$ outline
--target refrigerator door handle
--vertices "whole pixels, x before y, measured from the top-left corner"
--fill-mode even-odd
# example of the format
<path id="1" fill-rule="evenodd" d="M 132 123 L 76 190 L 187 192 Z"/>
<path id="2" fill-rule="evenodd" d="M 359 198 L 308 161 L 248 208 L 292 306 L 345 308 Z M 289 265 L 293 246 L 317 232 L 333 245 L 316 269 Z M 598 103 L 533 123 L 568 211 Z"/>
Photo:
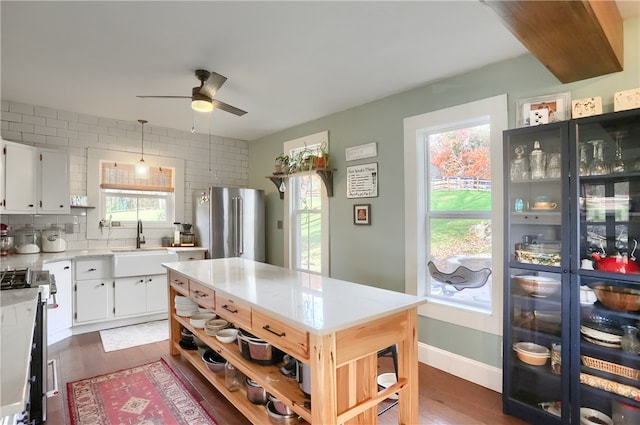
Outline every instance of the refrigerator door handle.
<path id="1" fill-rule="evenodd" d="M 236 245 L 238 250 L 238 256 L 241 256 L 244 252 L 244 245 L 243 226 L 244 222 L 243 211 L 244 213 L 243 199 L 240 197 L 238 197 L 238 207 L 237 216 L 238 224 L 237 228 L 238 244 Z"/>

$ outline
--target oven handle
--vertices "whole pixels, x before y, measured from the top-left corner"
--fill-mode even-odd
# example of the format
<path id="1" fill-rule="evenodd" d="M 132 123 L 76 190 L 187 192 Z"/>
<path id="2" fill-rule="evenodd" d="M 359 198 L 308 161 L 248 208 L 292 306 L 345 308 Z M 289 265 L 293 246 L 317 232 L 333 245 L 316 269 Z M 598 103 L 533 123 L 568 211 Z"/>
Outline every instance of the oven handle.
<path id="1" fill-rule="evenodd" d="M 51 366 L 52 370 L 53 382 L 53 389 L 51 390 L 46 393 L 47 398 L 59 395 L 58 377 L 57 364 L 57 360 L 55 359 L 50 359 L 52 360 L 48 360 L 47 364 Z"/>
<path id="2" fill-rule="evenodd" d="M 57 309 L 59 306 L 56 299 L 56 294 L 51 294 L 52 299 L 52 303 L 47 306 L 48 309 Z"/>

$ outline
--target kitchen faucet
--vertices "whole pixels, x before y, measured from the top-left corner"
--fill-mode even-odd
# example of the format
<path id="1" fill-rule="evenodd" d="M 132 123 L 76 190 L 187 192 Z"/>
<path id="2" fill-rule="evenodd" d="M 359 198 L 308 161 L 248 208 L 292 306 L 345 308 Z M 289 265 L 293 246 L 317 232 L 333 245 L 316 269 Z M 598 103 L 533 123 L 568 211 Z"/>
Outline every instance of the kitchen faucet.
<path id="1" fill-rule="evenodd" d="M 145 239 L 143 233 L 142 221 L 139 218 L 137 225 L 136 247 L 136 249 L 137 249 L 141 248 L 141 244 L 145 244 Z"/>

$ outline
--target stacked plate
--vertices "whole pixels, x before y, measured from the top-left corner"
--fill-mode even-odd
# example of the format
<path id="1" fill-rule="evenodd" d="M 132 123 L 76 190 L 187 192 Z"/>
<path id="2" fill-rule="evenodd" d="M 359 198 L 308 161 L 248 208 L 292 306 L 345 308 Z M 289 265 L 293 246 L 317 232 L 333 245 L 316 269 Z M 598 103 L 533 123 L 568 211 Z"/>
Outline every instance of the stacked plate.
<path id="1" fill-rule="evenodd" d="M 613 329 L 601 330 L 595 329 L 588 326 L 582 325 L 580 329 L 581 333 L 586 340 L 594 344 L 607 347 L 616 348 L 620 348 L 621 340 L 622 336 L 617 334 L 618 332 Z"/>
<path id="2" fill-rule="evenodd" d="M 192 301 L 188 298 L 180 295 L 176 295 L 174 299 L 174 303 L 177 316 L 190 317 L 194 315 L 199 314 L 199 308 L 198 304 Z"/>

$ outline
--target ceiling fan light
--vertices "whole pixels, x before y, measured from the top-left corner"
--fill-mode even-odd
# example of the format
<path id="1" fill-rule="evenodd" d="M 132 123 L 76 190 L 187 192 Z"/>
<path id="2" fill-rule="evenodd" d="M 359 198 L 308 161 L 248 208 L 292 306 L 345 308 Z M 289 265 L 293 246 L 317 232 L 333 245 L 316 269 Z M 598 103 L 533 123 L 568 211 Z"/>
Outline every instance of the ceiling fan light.
<path id="1" fill-rule="evenodd" d="M 193 110 L 200 112 L 210 112 L 213 110 L 213 106 L 211 102 L 206 100 L 194 99 L 192 102 L 191 106 Z"/>

